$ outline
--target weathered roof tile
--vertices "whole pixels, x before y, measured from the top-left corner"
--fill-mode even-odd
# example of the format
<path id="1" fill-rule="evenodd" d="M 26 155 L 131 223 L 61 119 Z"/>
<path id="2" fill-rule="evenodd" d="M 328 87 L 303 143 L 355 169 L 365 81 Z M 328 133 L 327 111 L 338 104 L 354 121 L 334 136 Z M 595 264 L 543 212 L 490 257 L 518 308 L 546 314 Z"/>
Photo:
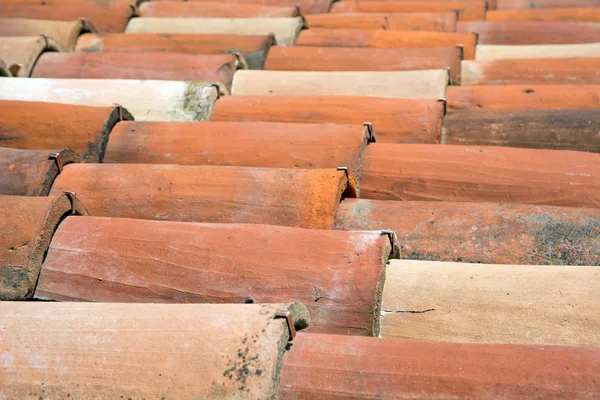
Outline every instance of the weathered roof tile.
<path id="1" fill-rule="evenodd" d="M 478 22 L 458 22 L 456 31 L 465 33 L 470 32 L 478 33 L 478 44 L 505 45 L 548 44 L 571 44 L 600 42 L 600 26 L 597 24 L 588 23 L 553 21 L 549 22 L 539 21 Z"/>
<path id="2" fill-rule="evenodd" d="M 37 61 L 42 54 L 47 51 L 58 51 L 60 47 L 53 39 L 44 35 L 38 36 L 12 37 L 0 37 L 0 59 L 7 63 L 9 70 L 13 70 L 17 72 L 16 76 L 21 77 L 29 77 L 34 66 Z"/>
<path id="3" fill-rule="evenodd" d="M 386 12 L 454 12 L 458 11 L 458 18 L 462 21 L 479 21 L 483 20 L 486 12 L 486 1 L 470 0 L 445 0 L 437 1 L 433 0 L 423 1 L 412 0 L 394 1 L 357 1 L 346 0 L 334 3 L 331 8 L 331 13 L 366 12 L 373 12 L 377 13 Z"/>
<path id="4" fill-rule="evenodd" d="M 559 59 L 572 58 L 600 58 L 600 43 L 586 43 L 582 44 L 534 45 L 478 45 L 475 60 L 486 61 L 504 59 L 548 59 L 555 58 Z"/>
<path id="5" fill-rule="evenodd" d="M 457 12 L 440 12 L 420 13 L 416 12 L 398 13 L 378 13 L 358 12 L 356 13 L 334 13 L 306 15 L 305 19 L 309 28 L 316 28 L 316 27 L 333 29 L 338 28 L 371 29 L 415 30 L 449 32 L 452 32 L 456 30 Z"/>
<path id="6" fill-rule="evenodd" d="M 300 15 L 298 7 L 293 5 L 287 6 L 278 6 L 250 3 L 240 3 L 233 5 L 229 2 L 181 1 L 153 1 L 142 3 L 139 8 L 139 13 L 141 17 L 182 18 L 245 18 L 288 17 L 295 17 Z"/>
<path id="7" fill-rule="evenodd" d="M 43 35 L 53 39 L 55 44 L 60 51 L 71 51 L 74 47 L 78 37 L 84 33 L 97 31 L 89 22 L 84 19 L 79 19 L 71 21 L 60 21 L 36 19 L 14 18 L 0 18 L 0 36 L 9 37 L 13 37 L 34 36 Z"/>

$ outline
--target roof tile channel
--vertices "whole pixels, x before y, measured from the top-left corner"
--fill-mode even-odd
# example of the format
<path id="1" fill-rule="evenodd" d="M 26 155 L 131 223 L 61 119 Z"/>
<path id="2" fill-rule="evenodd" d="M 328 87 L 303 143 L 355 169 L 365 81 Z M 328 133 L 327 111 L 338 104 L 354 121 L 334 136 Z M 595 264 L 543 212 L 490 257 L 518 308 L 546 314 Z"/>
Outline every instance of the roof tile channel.
<path id="1" fill-rule="evenodd" d="M 129 164 L 72 164 L 65 167 L 54 183 L 51 194 L 67 190 L 76 192 L 93 216 L 103 216 L 179 221 L 268 224 L 323 229 L 331 229 L 336 210 L 342 197 L 357 197 L 354 177 L 346 171 L 331 169 L 306 170 L 302 169 L 230 167 L 226 166 L 196 166 Z"/>
<path id="2" fill-rule="evenodd" d="M 88 398 L 92 395 L 104 398 L 190 399 L 199 398 L 273 399 L 277 397 L 281 360 L 290 336 L 287 318 L 276 318 L 279 312 L 289 313 L 297 330 L 302 329 L 310 323 L 306 308 L 299 303 L 250 305 L 228 304 L 121 304 L 30 302 L 11 302 L 0 307 L 0 318 L 3 323 L 3 345 L 10 349 L 12 367 L 3 369 L 0 390 L 11 398 L 42 397 L 50 393 L 59 398 Z M 43 367 L 30 360 L 47 360 Z"/>
<path id="3" fill-rule="evenodd" d="M 394 339 L 299 333 L 293 343 L 293 350 L 285 354 L 283 361 L 279 398 L 283 400 L 324 398 L 338 400 L 360 395 L 364 398 L 398 399 L 429 398 L 470 398 L 491 399 L 497 397 L 499 388 L 504 396 L 511 398 L 529 398 L 533 390 L 539 396 L 565 400 L 577 397 L 593 396 L 597 393 L 599 376 L 598 361 L 600 350 L 595 348 L 556 346 L 465 344 Z"/>
<path id="4" fill-rule="evenodd" d="M 384 270 L 388 257 L 397 250 L 397 243 L 379 231 L 346 232 L 333 230 L 312 230 L 264 225 L 236 224 L 202 224 L 93 217 L 69 218 L 59 227 L 46 257 L 35 295 L 39 299 L 115 302 L 234 303 L 265 303 L 299 301 L 308 307 L 312 321 L 309 331 L 359 335 L 377 335 L 379 331 L 379 303 Z"/>
<path id="5" fill-rule="evenodd" d="M 122 106 L 96 107 L 39 102 L 5 101 L 0 101 L 0 108 L 7 114 L 0 121 L 0 142 L 4 146 L 13 148 L 34 150 L 39 149 L 57 149 L 65 147 L 76 151 L 84 162 L 102 162 L 109 137 L 111 131 L 119 121 L 132 120 L 131 114 Z M 48 132 L 60 132 L 54 136 Z"/>

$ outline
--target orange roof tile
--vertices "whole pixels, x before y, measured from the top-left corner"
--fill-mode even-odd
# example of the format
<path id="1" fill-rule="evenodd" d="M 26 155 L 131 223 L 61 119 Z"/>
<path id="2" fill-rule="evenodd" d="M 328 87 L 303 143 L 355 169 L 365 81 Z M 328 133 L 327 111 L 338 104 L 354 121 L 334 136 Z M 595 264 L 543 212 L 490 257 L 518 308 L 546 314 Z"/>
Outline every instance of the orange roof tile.
<path id="1" fill-rule="evenodd" d="M 309 28 L 321 27 L 322 28 L 335 28 L 373 29 L 414 30 L 449 32 L 455 31 L 457 18 L 457 12 L 441 12 L 419 13 L 415 12 L 399 13 L 359 13 L 334 13 L 306 15 L 305 19 Z"/>
<path id="2" fill-rule="evenodd" d="M 249 3 L 244 3 L 232 4 L 228 2 L 190 1 L 164 1 L 143 2 L 139 8 L 139 13 L 141 17 L 191 18 L 192 17 L 240 17 L 244 18 L 248 17 L 252 18 L 257 17 L 294 17 L 300 15 L 298 6 L 293 5 L 285 6 L 279 6 Z"/>
<path id="3" fill-rule="evenodd" d="M 462 21 L 480 21 L 484 19 L 486 8 L 486 1 L 472 0 L 417 0 L 385 1 L 359 1 L 345 0 L 334 3 L 331 8 L 331 13 L 366 12 L 373 12 L 377 13 L 388 12 L 453 12 L 458 11 L 458 18 Z"/>

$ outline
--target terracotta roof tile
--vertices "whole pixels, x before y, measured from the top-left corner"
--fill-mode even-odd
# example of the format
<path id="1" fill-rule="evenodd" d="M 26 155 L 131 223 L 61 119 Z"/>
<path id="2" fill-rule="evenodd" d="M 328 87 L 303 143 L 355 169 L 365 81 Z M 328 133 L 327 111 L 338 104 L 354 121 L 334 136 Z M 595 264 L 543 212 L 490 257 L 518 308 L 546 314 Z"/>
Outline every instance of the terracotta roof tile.
<path id="1" fill-rule="evenodd" d="M 124 122 L 116 125 L 111 133 L 104 162 L 119 163 L 175 164 L 184 165 L 222 165 L 256 167 L 291 168 L 334 168 L 345 165 L 359 180 L 362 160 L 362 153 L 369 139 L 368 129 L 361 125 L 313 124 L 267 122 L 200 122 L 196 123 L 182 122 Z"/>
<path id="2" fill-rule="evenodd" d="M 0 18 L 0 36 L 8 37 L 19 36 L 17 37 L 44 35 L 53 39 L 56 45 L 60 51 L 69 51 L 73 49 L 78 37 L 82 34 L 88 32 L 95 32 L 95 28 L 90 23 L 83 19 L 68 21 L 59 21 L 35 19 L 15 18 Z"/>
<path id="3" fill-rule="evenodd" d="M 510 21 L 506 22 L 458 22 L 456 31 L 465 33 L 470 32 L 478 33 L 478 44 L 511 45 L 544 44 L 571 44 L 600 42 L 600 25 L 596 24 L 588 23 L 553 21 L 552 22 L 526 21 Z"/>
<path id="4" fill-rule="evenodd" d="M 0 1 L 0 14 L 3 17 L 39 19 L 47 20 L 60 21 L 76 20 L 83 18 L 91 22 L 96 29 L 101 32 L 123 32 L 128 21 L 135 13 L 134 8 L 125 4 L 118 6 L 109 7 L 97 5 L 89 2 L 83 2 L 61 5 L 44 5 L 44 3 L 34 5 L 8 4 Z"/>
<path id="5" fill-rule="evenodd" d="M 444 110 L 444 103 L 435 99 L 427 100 L 382 98 L 350 96 L 226 96 L 218 99 L 211 116 L 211 121 L 260 121 L 283 122 L 359 124 L 365 122 L 371 122 L 378 142 L 417 143 L 438 143 Z M 369 121 L 363 121 L 367 116 Z"/>
<path id="6" fill-rule="evenodd" d="M 436 342 L 299 333 L 293 343 L 293 349 L 284 355 L 279 394 L 280 400 L 325 398 L 331 400 L 340 400 L 353 397 L 388 399 L 439 398 L 468 398 L 491 399 L 503 396 L 510 398 L 530 398 L 532 393 L 543 398 L 564 399 L 593 397 L 598 392 L 599 370 L 598 360 L 600 350 L 593 348 L 554 346 L 465 344 Z"/>
<path id="7" fill-rule="evenodd" d="M 286 318 L 274 318 L 279 310 L 290 312 L 299 330 L 308 323 L 308 314 L 305 307 L 298 303 L 290 304 L 235 305 L 106 304 L 38 302 L 11 302 L 0 309 L 3 326 L 3 346 L 11 350 L 10 367 L 3 368 L 0 389 L 9 398 L 44 397 L 49 393 L 58 398 L 114 398 L 181 399 L 202 398 L 271 399 L 277 396 L 280 364 L 289 336 Z"/>
<path id="8" fill-rule="evenodd" d="M 311 315 L 310 331 L 358 335 L 378 334 L 378 304 L 385 265 L 389 255 L 393 252 L 389 237 L 378 231 L 347 232 L 331 230 L 312 230 L 264 225 L 236 224 L 203 224 L 94 217 L 66 219 L 56 232 L 44 263 L 35 296 L 41 299 L 113 302 L 238 303 L 250 302 L 261 303 L 299 301 L 306 305 Z"/>
<path id="9" fill-rule="evenodd" d="M 600 58 L 584 58 L 554 59 L 514 59 L 483 61 L 470 61 L 462 63 L 461 81 L 462 85 L 481 85 L 532 84 L 543 84 L 547 83 L 558 84 L 600 84 L 600 74 L 596 73 L 600 63 Z"/>
<path id="10" fill-rule="evenodd" d="M 74 208 L 76 214 L 88 215 L 84 207 L 71 195 L 59 193 L 51 197 L 19 196 L 10 196 L 0 195 L 0 300 L 21 300 L 32 297 L 38 277 L 41 265 L 55 230 L 61 219 L 70 214 Z M 7 310 L 3 305 L 2 310 Z M 72 201 L 76 202 L 74 207 Z M 1 381 L 5 382 L 4 377 Z"/>
<path id="11" fill-rule="evenodd" d="M 407 260 L 391 260 L 387 268 L 382 302 L 381 335 L 385 337 L 452 342 L 565 345 L 600 347 L 600 338 L 594 334 L 600 327 L 600 306 L 594 298 L 600 279 L 600 275 L 595 267 L 580 266 L 502 265 L 489 265 Z M 414 310 L 418 313 L 402 312 L 409 310 Z"/>
<path id="12" fill-rule="evenodd" d="M 181 1 L 153 1 L 142 3 L 139 8 L 140 17 L 189 18 L 194 17 L 211 18 L 215 17 L 246 18 L 273 17 L 295 17 L 300 15 L 298 7 L 293 5 L 287 6 L 277 6 L 249 3 L 241 3 L 233 5 L 229 2 Z"/>
<path id="13" fill-rule="evenodd" d="M 110 106 L 116 103 L 126 107 L 137 120 L 160 121 L 184 121 L 205 120 L 209 118 L 212 107 L 217 97 L 217 89 L 208 83 L 169 81 L 82 79 L 6 78 L 0 81 L 0 100 L 42 101 L 47 102 L 93 106 Z M 226 91 L 223 86 L 220 91 Z"/>
<path id="14" fill-rule="evenodd" d="M 133 120 L 131 114 L 125 109 L 121 107 L 96 107 L 78 106 L 53 103 L 10 101 L 0 101 L 0 108 L 7 114 L 0 121 L 0 140 L 4 146 L 22 149 L 52 149 L 67 147 L 79 153 L 83 161 L 92 162 L 102 162 L 109 133 L 120 120 Z M 47 134 L 52 131 L 58 134 Z"/>
<path id="15" fill-rule="evenodd" d="M 164 34 L 146 33 L 137 34 L 130 33 L 126 34 L 86 34 L 79 37 L 75 50 L 90 52 L 104 52 L 159 53 L 206 54 L 227 54 L 235 52 L 239 52 L 244 55 L 250 69 L 262 69 L 266 55 L 274 41 L 274 35 L 243 35 L 221 34 Z"/>
<path id="16" fill-rule="evenodd" d="M 445 97 L 446 88 L 449 78 L 448 71 L 443 69 L 432 70 L 408 71 L 354 71 L 350 72 L 344 71 L 327 72 L 317 71 L 267 71 L 249 70 L 239 71 L 234 75 L 232 91 L 232 95 L 295 95 L 308 96 L 343 95 L 416 99 L 435 99 Z"/>
<path id="17" fill-rule="evenodd" d="M 375 229 L 392 229 L 401 240 L 400 258 L 408 259 L 484 263 L 548 265 L 600 265 L 600 208 L 559 207 L 517 204 L 411 201 L 402 202 L 358 199 L 344 199 L 340 205 L 336 215 L 335 228 L 352 230 Z"/>
<path id="18" fill-rule="evenodd" d="M 302 17 L 293 18 L 171 18 L 134 18 L 127 24 L 126 33 L 153 33 L 176 34 L 227 34 L 250 35 L 263 35 L 274 34 L 277 45 L 294 45 L 299 32 L 304 24 Z"/>
<path id="19" fill-rule="evenodd" d="M 522 84 L 517 85 L 469 86 L 450 86 L 447 90 L 448 111 L 468 109 L 485 110 L 521 110 L 544 109 L 598 108 L 600 104 L 598 97 L 600 85 L 551 85 L 547 84 L 539 85 Z"/>
<path id="20" fill-rule="evenodd" d="M 458 47 L 414 48 L 395 48 L 391 49 L 371 48 L 329 47 L 295 46 L 287 47 L 275 46 L 269 52 L 263 69 L 270 70 L 309 71 L 395 71 L 449 68 L 453 83 L 460 83 L 460 65 L 462 57 L 462 49 Z"/>
<path id="21" fill-rule="evenodd" d="M 62 166 L 75 162 L 80 162 L 80 158 L 74 151 L 67 149 L 57 150 L 25 150 L 0 147 L 0 169 L 4 172 L 0 177 L 0 194 L 4 195 L 27 196 L 47 196 L 56 176 L 60 173 Z"/>
<path id="22" fill-rule="evenodd" d="M 302 14 L 307 14 L 324 13 L 328 12 L 333 0 L 227 0 L 228 3 L 232 3 L 232 5 L 249 4 L 257 4 L 275 6 L 299 6 Z M 216 0 L 187 0 L 193 3 L 209 1 L 207 2 L 213 2 Z"/>
<path id="23" fill-rule="evenodd" d="M 524 59 L 555 58 L 559 59 L 570 58 L 600 58 L 600 43 L 588 43 L 584 44 L 550 45 L 524 45 L 520 46 L 514 45 L 477 45 L 476 60 L 487 61 L 498 59 Z"/>
<path id="24" fill-rule="evenodd" d="M 486 1 L 470 0 L 458 0 L 454 1 L 442 0 L 438 1 L 432 0 L 425 1 L 421 0 L 385 1 L 358 1 L 347 0 L 334 3 L 331 8 L 331 13 L 366 12 L 454 12 L 458 10 L 458 18 L 462 21 L 480 21 L 484 19 L 486 8 Z"/>
<path id="25" fill-rule="evenodd" d="M 600 7 L 600 0 L 497 0 L 497 7 L 499 10 L 518 9 L 541 8 L 550 8 L 573 7 Z"/>
<path id="26" fill-rule="evenodd" d="M 42 78 L 62 78 L 107 79 L 166 80 L 185 81 L 220 82 L 230 91 L 235 70 L 247 68 L 247 64 L 240 54 L 206 55 L 172 54 L 164 53 L 96 53 L 77 52 L 73 53 L 46 53 L 42 55 L 36 64 L 31 77 Z"/>
<path id="27" fill-rule="evenodd" d="M 345 172 L 332 169 L 311 170 L 214 166 L 189 166 L 133 164 L 72 164 L 67 166 L 55 181 L 51 193 L 61 192 L 65 190 L 75 191 L 93 215 L 104 216 L 179 221 L 236 223 L 252 223 L 324 229 L 331 229 L 335 212 L 342 196 L 357 197 L 353 176 L 349 187 Z"/>
<path id="28" fill-rule="evenodd" d="M 582 207 L 600 207 L 600 155 L 582 152 L 510 148 L 503 147 L 380 144 L 376 143 L 367 147 L 365 152 L 361 185 L 361 197 L 385 200 L 402 200 L 497 202 Z"/>
<path id="29" fill-rule="evenodd" d="M 451 113 L 445 117 L 441 144 L 484 145 L 563 150 L 576 150 L 600 153 L 600 109 L 574 109 L 570 108 L 559 110 L 471 110 Z"/>
<path id="30" fill-rule="evenodd" d="M 416 30 L 450 32 L 455 31 L 457 18 L 457 12 L 403 13 L 368 13 L 333 13 L 306 15 L 305 19 L 309 28 L 321 27 L 322 28 L 339 28 L 372 29 Z"/>
<path id="31" fill-rule="evenodd" d="M 17 72 L 17 77 L 29 77 L 36 62 L 42 53 L 48 51 L 58 51 L 60 47 L 51 37 L 43 36 L 11 37 L 0 37 L 0 58 L 8 64 L 9 68 Z"/>
<path id="32" fill-rule="evenodd" d="M 600 22 L 600 8 L 552 8 L 550 9 L 538 9 L 516 10 L 491 10 L 486 13 L 486 21 L 567 21 L 590 22 Z"/>
<path id="33" fill-rule="evenodd" d="M 301 32 L 297 42 L 297 46 L 316 46 L 394 48 L 454 47 L 461 44 L 463 48 L 464 59 L 474 59 L 475 53 L 476 35 L 468 33 L 442 32 L 412 31 L 382 30 L 352 29 L 337 29 L 313 28 Z"/>

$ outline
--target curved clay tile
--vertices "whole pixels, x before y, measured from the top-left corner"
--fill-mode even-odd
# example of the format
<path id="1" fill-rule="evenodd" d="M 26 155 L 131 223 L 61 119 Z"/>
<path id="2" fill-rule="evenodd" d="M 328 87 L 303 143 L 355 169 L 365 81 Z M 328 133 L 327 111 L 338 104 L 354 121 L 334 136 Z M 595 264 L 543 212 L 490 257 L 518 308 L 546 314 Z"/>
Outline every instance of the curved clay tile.
<path id="1" fill-rule="evenodd" d="M 227 0 L 228 3 L 232 3 L 232 7 L 234 7 L 243 4 L 257 4 L 273 6 L 295 6 L 299 7 L 302 14 L 315 14 L 328 12 L 333 0 Z M 187 0 L 192 3 L 207 2 L 213 2 L 216 0 Z"/>
<path id="2" fill-rule="evenodd" d="M 436 261 L 452 261 L 456 262 L 546 265 L 600 265 L 600 208 L 557 207 L 516 204 L 415 201 L 404 202 L 355 199 L 345 199 L 338 208 L 335 223 L 335 229 L 358 230 L 381 229 L 393 230 L 401 240 L 400 258 Z"/>
<path id="3" fill-rule="evenodd" d="M 495 85 L 518 84 L 600 84 L 600 75 L 597 71 L 600 64 L 600 57 L 598 58 L 584 58 L 514 59 L 483 61 L 470 61 L 462 63 L 461 81 L 462 85 Z"/>
<path id="4" fill-rule="evenodd" d="M 384 200 L 404 200 L 491 202 L 514 203 L 581 207 L 600 207 L 600 155 L 587 152 L 472 146 L 373 144 L 366 148 L 361 183 L 361 197 Z"/>
<path id="5" fill-rule="evenodd" d="M 572 7 L 576 8 L 581 7 L 600 7 L 600 0 L 497 0 L 497 9 L 500 10 L 521 9 L 538 8 L 553 8 Z"/>
<path id="6" fill-rule="evenodd" d="M 191 81 L 214 82 L 222 83 L 229 92 L 235 70 L 247 68 L 247 64 L 240 54 L 205 55 L 173 54 L 163 53 L 96 53 L 76 52 L 74 53 L 47 53 L 42 55 L 36 64 L 31 76 L 40 78 L 113 79 L 158 80 Z"/>
<path id="7" fill-rule="evenodd" d="M 594 334 L 600 327 L 600 305 L 595 299 L 600 278 L 597 268 L 589 266 L 491 265 L 408 260 L 391 260 L 386 270 L 386 278 L 382 302 L 381 335 L 385 337 L 397 337 L 410 339 L 451 342 L 562 345 L 600 347 L 600 337 Z M 411 309 L 418 313 L 397 312 Z"/>
<path id="8" fill-rule="evenodd" d="M 452 113 L 445 117 L 442 133 L 441 144 L 484 145 L 563 150 L 574 150 L 600 153 L 600 109 L 590 109 L 534 110 L 471 110 Z"/>
<path id="9" fill-rule="evenodd" d="M 293 348 L 284 355 L 280 381 L 279 400 L 318 399 L 340 400 L 349 398 L 380 399 L 448 398 L 461 399 L 497 399 L 500 388 L 503 396 L 514 399 L 530 397 L 533 391 L 539 397 L 565 400 L 592 397 L 598 392 L 600 349 L 590 348 L 557 346 L 466 344 L 397 339 L 299 333 L 293 342 Z"/>
<path id="10" fill-rule="evenodd" d="M 83 33 L 96 31 L 92 25 L 84 19 L 69 21 L 60 21 L 36 19 L 14 18 L 0 18 L 0 36 L 9 37 L 17 36 L 21 37 L 26 36 L 34 36 L 43 35 L 54 40 L 53 44 L 60 51 L 71 51 L 74 47 L 78 37 Z"/>
<path id="11" fill-rule="evenodd" d="M 407 71 L 372 71 L 368 72 L 360 71 L 336 71 L 332 72 L 312 71 L 268 71 L 250 70 L 238 71 L 234 76 L 232 91 L 232 95 L 270 95 L 274 96 L 285 95 L 314 96 L 341 95 L 417 99 L 435 99 L 445 97 L 446 88 L 449 78 L 449 72 L 444 69 L 435 69 L 431 70 Z"/>
<path id="12" fill-rule="evenodd" d="M 0 101 L 0 107 L 6 114 L 0 121 L 0 142 L 3 146 L 21 149 L 54 149 L 64 147 L 71 149 L 78 153 L 84 162 L 102 162 L 109 134 L 115 125 L 120 121 L 133 119 L 130 113 L 122 107 L 117 106 L 103 107 L 92 107 L 40 102 Z"/>
<path id="13" fill-rule="evenodd" d="M 392 246 L 389 236 L 378 231 L 347 232 L 331 230 L 317 230 L 249 224 L 205 224 L 111 218 L 68 218 L 57 231 L 43 266 L 35 295 L 39 299 L 106 302 L 181 303 L 269 303 L 299 301 L 306 305 L 311 315 L 310 331 L 357 335 L 378 335 L 379 315 L 378 305 L 386 261 L 397 245 Z"/>
<path id="14" fill-rule="evenodd" d="M 27 196 L 47 196 L 56 177 L 61 171 L 63 166 L 75 162 L 80 162 L 79 156 L 73 151 L 69 149 L 65 149 L 57 151 L 51 150 L 25 150 L 0 147 L 0 169 L 3 173 L 0 177 L 0 194 L 4 195 Z"/>
<path id="15" fill-rule="evenodd" d="M 488 61 L 500 59 L 508 59 L 555 58 L 561 59 L 568 58 L 600 58 L 600 43 L 588 43 L 584 44 L 548 45 L 524 45 L 520 46 L 514 45 L 481 45 L 477 46 L 476 55 L 475 59 L 481 61 Z"/>
<path id="16" fill-rule="evenodd" d="M 68 21 L 71 20 L 75 21 L 83 18 L 91 22 L 95 28 L 104 33 L 115 32 L 123 32 L 127 23 L 131 17 L 135 16 L 136 11 L 134 6 L 124 4 L 120 6 L 107 7 L 94 4 L 87 2 L 80 2 L 76 4 L 64 5 L 23 5 L 7 4 L 0 1 L 0 15 L 5 18 L 24 18 L 36 20 Z"/>
<path id="17" fill-rule="evenodd" d="M 445 106 L 444 102 L 436 100 L 399 99 L 349 96 L 225 96 L 218 100 L 211 116 L 211 121 L 259 121 L 282 122 L 357 124 L 371 121 L 378 142 L 417 143 L 438 143 Z M 368 121 L 363 120 L 368 117 Z"/>
<path id="18" fill-rule="evenodd" d="M 418 70 L 449 68 L 452 81 L 458 84 L 460 80 L 460 68 L 462 56 L 462 48 L 456 47 L 414 48 L 399 48 L 395 49 L 336 47 L 290 46 L 274 46 L 269 52 L 264 66 L 264 70 L 295 71 L 395 71 Z"/>
<path id="19" fill-rule="evenodd" d="M 548 22 L 540 21 L 510 21 L 506 22 L 458 22 L 456 31 L 466 33 L 478 33 L 478 44 L 505 45 L 548 44 L 567 44 L 590 43 L 600 42 L 600 24 L 553 21 Z"/>
<path id="20" fill-rule="evenodd" d="M 302 17 L 292 18 L 171 18 L 133 18 L 126 27 L 126 33 L 152 33 L 175 34 L 226 34 L 249 35 L 263 35 L 274 34 L 277 45 L 291 46 L 295 44 L 298 35 L 304 24 Z"/>
<path id="21" fill-rule="evenodd" d="M 12 196 L 0 195 L 0 300 L 24 300 L 32 297 L 38 277 L 41 265 L 55 230 L 64 217 L 72 214 L 87 215 L 85 208 L 76 200 L 74 195 L 59 192 L 49 197 L 21 196 Z"/>
<path id="22" fill-rule="evenodd" d="M 199 399 L 274 399 L 277 395 L 281 361 L 290 336 L 287 318 L 276 316 L 288 314 L 298 330 L 309 323 L 308 311 L 302 304 L 219 305 L 161 304 L 107 304 L 39 302 L 12 302 L 0 308 L 0 318 L 3 324 L 3 346 L 10 350 L 10 365 L 2 370 L 0 390 L 12 398 L 43 397 L 50 393 L 57 398 L 94 398 Z"/>
<path id="23" fill-rule="evenodd" d="M 8 65 L 10 70 L 16 70 L 18 77 L 29 77 L 34 66 L 42 53 L 50 51 L 59 51 L 60 46 L 51 38 L 43 35 L 41 36 L 17 37 L 0 37 L 0 59 L 4 60 Z"/>
<path id="24" fill-rule="evenodd" d="M 140 17 L 188 18 L 252 18 L 275 17 L 295 17 L 300 15 L 299 10 L 297 6 L 271 6 L 259 4 L 231 4 L 230 2 L 178 1 L 156 1 L 142 3 L 139 8 Z"/>
<path id="25" fill-rule="evenodd" d="M 134 164 L 80 164 L 68 165 L 55 181 L 51 194 L 65 190 L 75 191 L 93 215 L 132 218 L 195 222 L 251 223 L 326 229 L 332 228 L 334 215 L 342 196 L 356 197 L 355 179 L 350 175 L 350 184 L 347 173 L 334 169 L 319 169 L 315 170 L 213 166 L 190 166 Z"/>
<path id="26" fill-rule="evenodd" d="M 486 21 L 562 21 L 585 22 L 600 22 L 600 9 L 580 8 L 554 8 L 550 9 L 538 9 L 516 10 L 496 10 L 488 11 L 486 15 Z"/>
<path id="27" fill-rule="evenodd" d="M 522 84 L 517 85 L 469 86 L 449 86 L 447 92 L 448 110 L 451 111 L 472 109 L 477 110 L 505 110 L 568 109 L 576 108 L 587 109 L 600 108 L 598 94 L 600 90 L 600 85 L 552 85 L 546 84 L 536 85 Z"/>
<path id="28" fill-rule="evenodd" d="M 404 30 L 406 31 L 415 30 L 449 32 L 455 32 L 457 16 L 457 12 L 446 12 L 444 13 L 340 13 L 314 14 L 305 16 L 306 22 L 309 28 L 316 28 L 316 27 L 333 29 L 340 28 L 363 29 L 383 29 Z"/>
<path id="29" fill-rule="evenodd" d="M 301 32 L 296 44 L 300 46 L 358 47 L 391 48 L 414 48 L 437 47 L 455 47 L 460 44 L 463 49 L 464 59 L 474 59 L 477 39 L 476 35 L 468 33 L 442 32 L 412 31 L 359 29 L 337 29 L 313 28 Z"/>
<path id="30" fill-rule="evenodd" d="M 227 54 L 238 52 L 243 54 L 250 69 L 262 69 L 266 55 L 271 46 L 275 44 L 273 35 L 243 35 L 221 34 L 167 34 L 145 33 L 135 34 L 130 33 L 126 34 L 86 34 L 79 37 L 75 50 L 90 52 L 98 52 L 165 53 L 202 54 Z"/>
<path id="31" fill-rule="evenodd" d="M 104 161 L 110 163 L 137 163 L 193 165 L 223 165 L 253 167 L 292 168 L 333 168 L 345 166 L 360 180 L 362 154 L 369 138 L 368 128 L 361 125 L 311 124 L 267 122 L 200 122 L 196 123 L 182 122 L 132 122 L 117 124 L 111 134 Z"/>
<path id="32" fill-rule="evenodd" d="M 393 12 L 395 13 L 418 12 L 454 12 L 458 11 L 458 18 L 462 21 L 483 21 L 486 11 L 486 1 L 474 0 L 443 0 L 439 1 L 431 0 L 424 1 L 420 0 L 386 1 L 356 1 L 347 0 L 335 2 L 332 6 L 331 13 L 350 13 L 354 12 L 385 13 Z"/>
<path id="33" fill-rule="evenodd" d="M 116 104 L 120 104 L 128 110 L 138 120 L 165 121 L 191 121 L 208 119 L 219 90 L 222 92 L 226 90 L 221 84 L 218 90 L 213 84 L 197 82 L 118 80 L 96 79 L 82 79 L 6 78 L 0 81 L 0 100 L 42 101 L 56 103 L 105 107 Z"/>

